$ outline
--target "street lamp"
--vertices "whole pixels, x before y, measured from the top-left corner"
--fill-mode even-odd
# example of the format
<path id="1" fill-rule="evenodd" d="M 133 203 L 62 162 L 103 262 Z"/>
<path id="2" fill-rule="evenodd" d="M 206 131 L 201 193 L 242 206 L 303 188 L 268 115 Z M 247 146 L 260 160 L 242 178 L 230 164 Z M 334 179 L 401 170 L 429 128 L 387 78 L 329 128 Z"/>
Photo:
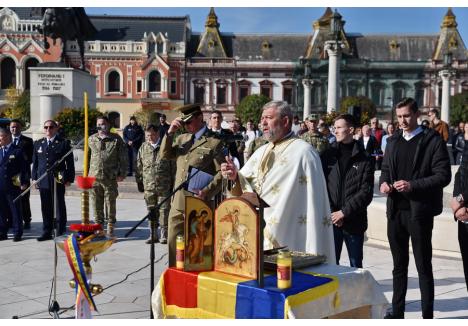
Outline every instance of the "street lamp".
<path id="1" fill-rule="evenodd" d="M 338 41 L 341 39 L 342 20 L 342 16 L 338 13 L 336 9 L 335 10 L 330 21 L 330 29 L 331 35 L 333 40 Z"/>

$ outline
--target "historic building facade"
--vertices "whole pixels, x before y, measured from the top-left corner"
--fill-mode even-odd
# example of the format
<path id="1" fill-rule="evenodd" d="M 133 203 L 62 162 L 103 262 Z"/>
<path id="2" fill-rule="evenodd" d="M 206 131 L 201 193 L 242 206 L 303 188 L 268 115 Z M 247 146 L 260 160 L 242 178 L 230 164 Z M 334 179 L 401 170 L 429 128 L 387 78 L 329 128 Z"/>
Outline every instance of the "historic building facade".
<path id="1" fill-rule="evenodd" d="M 368 97 L 376 104 L 378 115 L 385 120 L 390 120 L 391 114 L 391 107 L 402 98 L 409 96 L 416 99 L 424 111 L 434 108 L 440 108 L 442 97 L 442 79 L 438 72 L 448 68 L 452 70 L 453 76 L 450 81 L 450 95 L 468 91 L 468 53 L 463 41 L 457 29 L 456 17 L 450 8 L 443 18 L 439 34 L 433 35 L 373 35 L 347 34 L 342 25 L 340 33 L 342 46 L 342 51 L 339 87 L 341 96 L 355 96 L 362 95 Z M 322 17 L 313 23 L 314 32 L 307 46 L 302 67 L 308 66 L 307 73 L 303 69 L 297 76 L 298 81 L 305 78 L 308 82 L 308 87 L 301 88 L 301 93 L 308 91 L 312 112 L 326 112 L 328 69 L 328 55 L 325 49 L 325 42 L 330 39 L 332 11 L 328 8 Z M 444 66 L 444 55 L 450 53 L 452 60 L 451 68 Z"/>
<path id="2" fill-rule="evenodd" d="M 97 105 L 100 110 L 109 112 L 116 127 L 123 127 L 134 112 L 143 107 L 174 116 L 173 108 L 183 103 L 202 103 L 206 115 L 213 109 L 222 110 L 228 120 L 233 116 L 236 105 L 246 96 L 252 94 L 264 94 L 272 99 L 288 101 L 298 115 L 302 118 L 305 97 L 312 112 L 325 113 L 327 108 L 328 56 L 324 45 L 330 36 L 332 11 L 328 7 L 323 16 L 314 22 L 312 34 L 237 34 L 220 32 L 220 24 L 213 8 L 209 11 L 203 32 L 193 32 L 189 17 L 98 16 L 88 16 L 98 32 L 92 40 L 85 42 L 86 69 L 96 76 Z M 414 96 L 424 109 L 440 108 L 442 83 L 439 73 L 444 67 L 443 60 L 445 53 L 451 53 L 453 76 L 450 80 L 450 91 L 452 95 L 468 90 L 467 50 L 458 32 L 456 18 L 452 11 L 448 9 L 437 35 L 366 35 L 346 33 L 342 25 L 340 33 L 343 47 L 340 65 L 340 96 L 365 95 L 377 105 L 379 117 L 389 120 L 391 106 L 404 96 Z M 19 90 L 30 88 L 28 68 L 44 62 L 59 62 L 61 52 L 60 42 L 46 51 L 41 35 L 36 30 L 42 23 L 43 8 L 23 8 L 0 8 L 0 105 L 4 102 L 6 88 L 13 86 Z M 79 66 L 78 45 L 74 42 L 66 42 L 66 57 L 70 65 Z"/>
<path id="3" fill-rule="evenodd" d="M 185 62 L 185 48 L 191 32 L 190 20 L 188 16 L 180 17 L 146 17 L 104 16 L 89 16 L 97 32 L 93 39 L 85 42 L 85 55 L 86 69 L 92 74 L 96 76 L 97 106 L 102 112 L 108 112 L 115 126 L 120 129 L 129 121 L 129 117 L 140 108 L 147 108 L 162 112 L 172 113 L 171 109 L 184 103 L 184 81 L 182 73 Z M 5 90 L 13 84 L 19 90 L 29 89 L 27 69 L 40 63 L 60 61 L 61 47 L 60 41 L 46 51 L 41 35 L 36 30 L 42 23 L 43 8 L 2 8 L 0 12 L 0 53 L 1 85 L 0 102 L 4 98 Z M 71 41 L 66 43 L 66 55 L 69 65 L 79 67 L 79 50 L 76 42 Z"/>

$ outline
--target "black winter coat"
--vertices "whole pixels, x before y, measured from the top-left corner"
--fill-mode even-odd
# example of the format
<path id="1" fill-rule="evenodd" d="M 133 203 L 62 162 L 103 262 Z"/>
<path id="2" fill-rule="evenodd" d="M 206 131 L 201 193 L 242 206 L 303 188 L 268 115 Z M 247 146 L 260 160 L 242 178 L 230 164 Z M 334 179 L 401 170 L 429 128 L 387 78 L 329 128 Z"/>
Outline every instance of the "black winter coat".
<path id="1" fill-rule="evenodd" d="M 363 234 L 366 230 L 368 225 L 367 220 L 367 208 L 373 197 L 374 175 L 374 166 L 372 161 L 360 142 L 354 140 L 354 145 L 349 163 L 349 167 L 345 176 L 343 176 L 339 166 L 338 160 L 341 155 L 336 142 L 331 145 L 326 154 L 328 164 L 326 174 L 328 192 L 331 210 L 333 212 L 342 210 L 344 217 L 343 229 L 352 234 Z"/>
<path id="2" fill-rule="evenodd" d="M 454 184 L 453 197 L 457 197 L 461 193 L 464 199 L 465 207 L 468 207 L 468 145 L 464 149 L 461 163 L 457 172 L 455 176 Z"/>
<path id="3" fill-rule="evenodd" d="M 441 213 L 443 206 L 442 202 L 443 192 L 443 188 L 449 184 L 451 179 L 451 167 L 446 144 L 440 135 L 433 129 L 423 127 L 423 135 L 419 140 L 412 165 L 412 177 L 410 181 L 409 179 L 411 190 L 408 194 L 411 211 L 411 218 L 416 219 L 431 218 Z M 379 184 L 386 182 L 390 185 L 396 181 L 396 159 L 397 161 L 395 146 L 397 142 L 398 138 L 402 136 L 402 131 L 400 130 L 387 139 L 387 145 L 382 165 L 382 171 Z M 387 218 L 393 218 L 395 212 L 394 203 L 394 193 L 390 193 L 387 200 Z"/>

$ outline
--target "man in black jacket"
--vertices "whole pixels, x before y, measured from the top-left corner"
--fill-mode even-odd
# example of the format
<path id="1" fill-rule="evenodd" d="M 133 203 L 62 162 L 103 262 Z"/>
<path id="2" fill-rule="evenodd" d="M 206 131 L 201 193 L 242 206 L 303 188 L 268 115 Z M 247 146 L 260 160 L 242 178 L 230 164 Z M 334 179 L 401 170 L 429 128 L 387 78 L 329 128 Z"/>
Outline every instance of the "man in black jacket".
<path id="1" fill-rule="evenodd" d="M 348 114 L 338 115 L 334 122 L 336 141 L 324 154 L 327 158 L 328 166 L 326 174 L 327 178 L 327 183 L 334 233 L 336 260 L 338 265 L 344 240 L 346 245 L 351 266 L 362 268 L 364 235 L 367 228 L 367 207 L 373 198 L 374 167 L 371 162 L 361 143 L 353 139 L 355 121 L 352 115 Z"/>
<path id="2" fill-rule="evenodd" d="M 451 205 L 454 215 L 456 221 L 458 221 L 458 238 L 463 264 L 466 285 L 468 291 L 468 146 L 465 146 L 463 150 L 461 164 L 455 176 L 453 195 Z"/>
<path id="3" fill-rule="evenodd" d="M 33 148 L 33 139 L 22 134 L 22 124 L 20 120 L 14 119 L 10 122 L 9 128 L 13 138 L 12 141 L 14 145 L 22 149 L 23 154 L 28 165 L 28 170 L 30 170 L 30 165 L 32 164 Z M 30 229 L 31 218 L 30 199 L 30 192 L 28 192 L 21 198 L 22 216 L 23 214 L 24 228 L 26 230 Z M 28 187 L 30 186 L 30 182 L 28 179 L 27 186 Z"/>
<path id="4" fill-rule="evenodd" d="M 136 161 L 138 153 L 140 147 L 144 141 L 144 132 L 142 127 L 137 123 L 136 119 L 133 115 L 130 119 L 130 123 L 124 128 L 123 133 L 123 141 L 127 144 L 128 148 L 128 172 L 127 176 L 132 176 L 133 174 L 134 167 L 136 167 Z"/>
<path id="5" fill-rule="evenodd" d="M 449 184 L 451 179 L 451 169 L 447 148 L 444 141 L 436 131 L 418 126 L 417 119 L 419 115 L 418 105 L 413 98 L 404 98 L 395 108 L 400 130 L 388 139 L 382 166 L 382 172 L 380 182 L 380 191 L 388 196 L 387 201 L 387 234 L 393 258 L 393 295 L 392 304 L 393 312 L 387 314 L 384 318 L 404 318 L 409 258 L 409 239 L 411 239 L 420 286 L 423 318 L 433 318 L 434 292 L 434 282 L 432 268 L 432 245 L 431 241 L 434 217 L 442 212 L 442 204 L 443 188 Z"/>

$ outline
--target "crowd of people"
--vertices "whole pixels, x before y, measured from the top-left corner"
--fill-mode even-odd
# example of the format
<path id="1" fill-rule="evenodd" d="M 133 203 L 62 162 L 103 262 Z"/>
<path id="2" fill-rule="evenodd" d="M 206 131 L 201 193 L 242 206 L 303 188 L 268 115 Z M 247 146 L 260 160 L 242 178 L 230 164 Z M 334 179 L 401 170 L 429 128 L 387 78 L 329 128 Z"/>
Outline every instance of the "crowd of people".
<path id="1" fill-rule="evenodd" d="M 363 125 L 351 114 L 338 114 L 330 124 L 316 114 L 308 115 L 302 123 L 285 101 L 271 101 L 263 107 L 260 123 L 248 119 L 244 128 L 239 118 L 226 122 L 221 111 L 213 110 L 206 122 L 199 104 L 190 104 L 178 108 L 180 115 L 169 124 L 162 114 L 158 125 L 140 126 L 135 117 L 131 117 L 121 136 L 113 132 L 106 116 L 97 117 L 97 132 L 89 137 L 89 175 L 96 178 L 92 191 L 95 223 L 106 225 L 109 236 L 114 236 L 118 183 L 134 174 L 150 215 L 150 237 L 146 243 L 157 242 L 168 245 L 169 266 L 175 266 L 176 237 L 183 232 L 186 196 L 194 196 L 209 201 L 225 191 L 231 196 L 239 196 L 246 192 L 255 192 L 269 205 L 265 210 L 265 249 L 286 246 L 290 249 L 325 255 L 328 263 L 339 265 L 343 244 L 346 246 L 351 267 L 363 268 L 363 246 L 368 223 L 366 211 L 373 198 L 375 170 L 381 170 L 379 185 L 381 193 L 387 196 L 387 234 L 393 261 L 393 287 L 392 310 L 385 318 L 403 318 L 408 279 L 409 245 L 411 241 L 418 274 L 422 301 L 423 318 L 433 318 L 434 302 L 434 281 L 432 269 L 432 233 L 435 217 L 441 213 L 443 188 L 451 181 L 451 161 L 459 165 L 451 205 L 458 227 L 460 247 L 468 290 L 468 145 L 468 123 L 460 122 L 455 131 L 440 119 L 438 110 L 429 110 L 427 122 L 421 121 L 421 113 L 415 99 L 405 98 L 395 106 L 396 123 L 388 123 L 384 130 L 376 117 Z M 37 241 L 45 241 L 66 232 L 67 216 L 65 202 L 65 188 L 74 181 L 75 169 L 69 141 L 59 134 L 58 124 L 51 119 L 44 122 L 44 138 L 34 141 L 21 133 L 22 123 L 14 119 L 8 128 L 0 130 L 0 240 L 6 240 L 9 227 L 13 229 L 14 241 L 21 241 L 23 230 L 30 228 L 31 216 L 29 194 L 14 202 L 15 198 L 34 181 L 40 192 L 43 232 Z M 185 188 L 176 192 L 170 201 L 166 199 L 174 188 L 185 181 L 191 168 L 199 169 L 213 177 L 203 188 L 190 191 Z M 56 219 L 54 223 L 54 196 L 56 196 Z M 53 172 L 40 179 L 52 166 Z"/>

